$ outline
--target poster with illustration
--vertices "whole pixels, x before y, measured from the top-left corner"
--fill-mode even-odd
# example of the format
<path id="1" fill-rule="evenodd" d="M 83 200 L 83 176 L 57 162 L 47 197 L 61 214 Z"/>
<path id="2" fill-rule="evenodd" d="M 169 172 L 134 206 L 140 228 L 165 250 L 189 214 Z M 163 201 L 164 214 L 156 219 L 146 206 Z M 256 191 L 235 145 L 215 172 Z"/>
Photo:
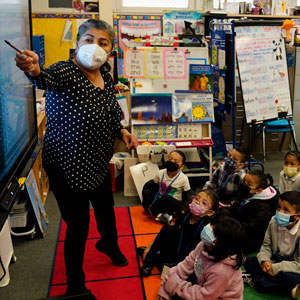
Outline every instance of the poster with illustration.
<path id="1" fill-rule="evenodd" d="M 190 22 L 192 27 L 197 35 L 203 35 L 204 33 L 204 21 L 203 14 L 197 11 L 164 11 L 163 20 L 163 35 L 168 36 L 174 36 L 180 34 L 184 34 L 185 32 L 185 24 L 184 20 Z"/>
<path id="2" fill-rule="evenodd" d="M 122 52 L 124 49 L 129 48 L 140 46 L 140 43 L 137 43 L 133 40 L 138 39 L 145 39 L 146 35 L 153 36 L 161 36 L 161 20 L 145 20 L 127 19 L 125 20 L 118 20 L 118 31 L 119 47 Z"/>
<path id="3" fill-rule="evenodd" d="M 189 68 L 189 90 L 191 91 L 212 92 L 213 88 L 213 67 L 210 65 L 208 65 L 190 64 Z"/>
<path id="4" fill-rule="evenodd" d="M 182 93 L 175 93 L 173 97 L 172 102 L 173 122 L 179 123 L 196 122 L 214 122 L 213 94 L 209 92 L 186 92 Z"/>
<path id="5" fill-rule="evenodd" d="M 133 94 L 131 97 L 131 115 L 132 125 L 139 124 L 155 124 L 172 123 L 172 94 Z"/>
<path id="6" fill-rule="evenodd" d="M 214 108 L 215 116 L 219 115 L 218 116 L 225 121 L 226 120 L 225 103 L 225 86 L 226 74 L 226 70 L 224 70 L 214 66 L 213 69 L 214 69 L 213 74 L 213 88 Z"/>

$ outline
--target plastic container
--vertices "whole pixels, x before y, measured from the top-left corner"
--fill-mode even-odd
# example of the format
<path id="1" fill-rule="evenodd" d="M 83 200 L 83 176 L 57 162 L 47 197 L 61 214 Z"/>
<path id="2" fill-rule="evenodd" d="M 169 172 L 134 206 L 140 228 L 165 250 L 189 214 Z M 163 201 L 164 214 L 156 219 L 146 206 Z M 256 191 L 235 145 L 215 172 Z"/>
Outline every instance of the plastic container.
<path id="1" fill-rule="evenodd" d="M 138 146 L 137 149 L 137 155 L 140 162 L 145 162 L 149 161 L 150 155 L 150 147 L 148 146 Z"/>
<path id="2" fill-rule="evenodd" d="M 162 159 L 163 150 L 161 145 L 152 145 L 150 148 L 151 158 L 151 162 L 156 163 L 160 162 Z"/>

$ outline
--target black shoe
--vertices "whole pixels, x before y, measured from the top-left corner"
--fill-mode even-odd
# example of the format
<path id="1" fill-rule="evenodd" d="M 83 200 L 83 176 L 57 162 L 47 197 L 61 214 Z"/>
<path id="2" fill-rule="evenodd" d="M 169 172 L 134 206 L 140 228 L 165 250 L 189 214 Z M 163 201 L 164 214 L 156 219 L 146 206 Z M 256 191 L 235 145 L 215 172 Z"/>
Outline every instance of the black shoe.
<path id="1" fill-rule="evenodd" d="M 145 260 L 142 267 L 141 266 L 140 274 L 142 277 L 146 277 L 151 275 L 152 270 L 154 266 L 152 260 L 148 259 L 146 260 Z"/>
<path id="2" fill-rule="evenodd" d="M 146 248 L 147 247 L 141 246 L 143 247 L 138 247 L 136 250 L 136 252 L 139 257 L 143 257 L 144 252 Z"/>
<path id="3" fill-rule="evenodd" d="M 69 295 L 78 295 L 85 294 L 89 292 L 87 288 L 84 286 L 80 286 L 82 285 L 78 286 L 68 285 L 66 290 L 66 294 Z"/>
<path id="4" fill-rule="evenodd" d="M 112 246 L 108 247 L 103 245 L 102 244 L 100 239 L 96 244 L 95 246 L 97 250 L 105 254 L 110 257 L 114 264 L 120 266 L 124 266 L 128 265 L 128 261 L 121 251 L 118 245 L 111 247 Z"/>

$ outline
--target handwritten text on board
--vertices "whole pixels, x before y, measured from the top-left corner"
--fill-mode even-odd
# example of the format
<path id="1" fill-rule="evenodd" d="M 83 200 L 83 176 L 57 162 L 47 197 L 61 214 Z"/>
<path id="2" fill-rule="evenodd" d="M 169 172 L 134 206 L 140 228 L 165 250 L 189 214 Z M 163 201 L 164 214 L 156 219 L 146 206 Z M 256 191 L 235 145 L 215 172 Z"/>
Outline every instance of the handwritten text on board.
<path id="1" fill-rule="evenodd" d="M 281 30 L 280 26 L 263 26 L 238 26 L 235 28 L 236 34 L 236 47 L 239 71 L 244 101 L 247 123 L 249 123 L 254 120 L 258 121 L 271 119 L 278 117 L 278 107 L 282 108 L 291 115 L 291 104 L 289 90 L 289 85 L 287 71 L 287 66 L 284 41 L 281 37 Z"/>
<path id="2" fill-rule="evenodd" d="M 148 78 L 164 78 L 163 56 L 163 50 L 145 50 L 145 77 Z"/>
<path id="3" fill-rule="evenodd" d="M 126 50 L 125 53 L 124 73 L 125 77 L 130 78 L 143 78 L 144 76 L 144 51 L 142 50 Z"/>
<path id="4" fill-rule="evenodd" d="M 165 74 L 165 78 L 178 78 L 176 79 L 182 78 L 186 78 L 186 59 L 185 50 L 180 49 L 182 50 L 165 49 L 164 52 L 164 62 Z"/>

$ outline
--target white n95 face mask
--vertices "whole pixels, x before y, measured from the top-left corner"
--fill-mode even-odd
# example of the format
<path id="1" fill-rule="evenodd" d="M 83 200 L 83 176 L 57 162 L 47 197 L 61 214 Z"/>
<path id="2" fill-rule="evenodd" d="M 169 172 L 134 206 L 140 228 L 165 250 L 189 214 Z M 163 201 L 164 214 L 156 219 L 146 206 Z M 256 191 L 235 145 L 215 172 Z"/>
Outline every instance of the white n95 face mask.
<path id="1" fill-rule="evenodd" d="M 106 51 L 96 44 L 85 44 L 80 46 L 77 52 L 77 58 L 79 61 L 85 68 L 90 69 L 98 69 L 106 62 L 108 53 Z"/>

